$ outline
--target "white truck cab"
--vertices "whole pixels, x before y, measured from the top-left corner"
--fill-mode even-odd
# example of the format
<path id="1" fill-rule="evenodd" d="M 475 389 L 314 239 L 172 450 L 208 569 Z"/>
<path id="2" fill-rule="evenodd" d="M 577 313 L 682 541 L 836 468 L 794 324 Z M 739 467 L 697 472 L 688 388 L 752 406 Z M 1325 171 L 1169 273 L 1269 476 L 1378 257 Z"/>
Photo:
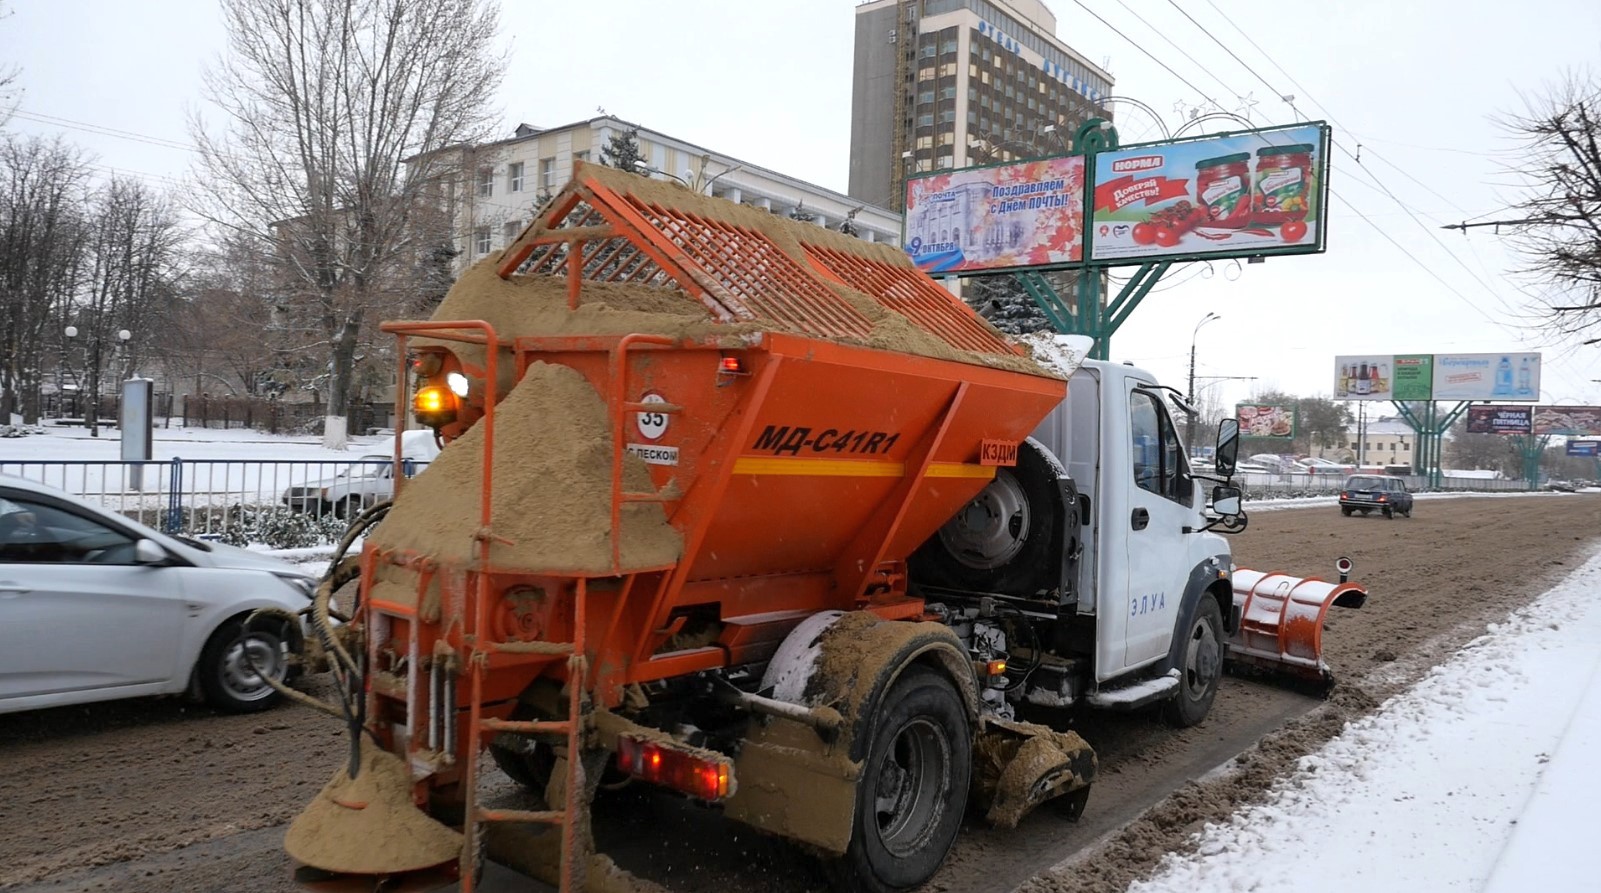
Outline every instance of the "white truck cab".
<path id="1" fill-rule="evenodd" d="M 911 573 L 926 597 L 957 613 L 974 611 L 975 641 L 1006 642 L 1013 661 L 1030 669 L 1007 699 L 1017 704 L 1062 707 L 1082 701 L 1098 707 L 1129 709 L 1166 700 L 1169 719 L 1182 726 L 1199 722 L 1209 709 L 1220 679 L 1226 639 L 1234 627 L 1230 545 L 1218 531 L 1243 528 L 1237 490 L 1192 468 L 1165 391 L 1151 374 L 1131 366 L 1087 360 L 1070 377 L 1067 398 L 1041 424 L 1021 451 L 1017 467 L 999 471 L 993 483 L 914 556 Z M 1231 464 L 1238 437 L 1218 447 Z M 1006 635 L 998 639 L 985 621 L 986 609 Z M 1009 610 L 1028 618 L 1031 629 L 1021 630 Z"/>

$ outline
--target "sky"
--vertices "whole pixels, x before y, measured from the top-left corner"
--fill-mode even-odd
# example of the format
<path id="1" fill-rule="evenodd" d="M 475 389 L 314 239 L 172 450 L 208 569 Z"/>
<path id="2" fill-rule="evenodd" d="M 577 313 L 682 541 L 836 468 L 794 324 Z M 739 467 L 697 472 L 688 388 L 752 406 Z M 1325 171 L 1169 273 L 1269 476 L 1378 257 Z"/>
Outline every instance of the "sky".
<path id="1" fill-rule="evenodd" d="M 1141 365 L 1182 390 L 1193 344 L 1199 396 L 1222 407 L 1272 389 L 1307 396 L 1332 393 L 1336 354 L 1540 351 L 1544 356 L 1541 402 L 1601 405 L 1601 346 L 1578 347 L 1550 332 L 1512 271 L 1520 262 L 1490 228 L 1446 232 L 1439 225 L 1502 215 L 1518 194 L 1507 170 L 1519 162 L 1518 140 L 1495 122 L 1576 69 L 1601 77 L 1601 5 L 1589 0 L 1540 0 L 1516 7 L 1487 0 L 1368 0 L 1331 4 L 1262 3 L 1245 0 L 1047 0 L 1062 40 L 1115 75 L 1115 94 L 1140 99 L 1177 127 L 1185 110 L 1213 102 L 1263 125 L 1327 119 L 1335 137 L 1327 253 L 1245 266 L 1229 261 L 1175 267 L 1111 339 L 1111 358 Z M 599 0 L 569 3 L 506 1 L 501 9 L 506 81 L 494 103 L 508 135 L 519 122 L 553 127 L 606 113 L 841 192 L 847 187 L 854 0 Z M 180 190 L 193 162 L 187 117 L 208 114 L 200 89 L 202 70 L 225 48 L 220 16 L 212 0 L 10 0 L 0 24 L 0 62 L 19 65 L 24 93 L 8 131 L 60 135 L 92 152 L 101 173 L 123 172 Z M 1153 123 L 1132 109 L 1119 123 L 1126 143 L 1151 130 Z M 1221 317 L 1196 329 L 1208 312 Z"/>

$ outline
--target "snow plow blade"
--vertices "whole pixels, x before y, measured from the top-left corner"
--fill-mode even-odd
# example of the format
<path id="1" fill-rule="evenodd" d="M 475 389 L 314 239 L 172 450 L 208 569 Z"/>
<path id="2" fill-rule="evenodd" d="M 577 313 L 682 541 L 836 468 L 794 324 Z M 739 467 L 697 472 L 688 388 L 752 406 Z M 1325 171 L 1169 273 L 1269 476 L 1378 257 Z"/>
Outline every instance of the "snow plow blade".
<path id="1" fill-rule="evenodd" d="M 1097 769 L 1096 756 L 1088 744 L 1076 733 L 1056 731 L 1036 724 L 989 719 L 985 722 L 974 748 L 974 793 L 990 824 L 1003 829 L 1014 828 L 1025 815 L 1041 804 L 1062 796 L 1070 819 L 1076 819 L 1082 811 Z"/>
<path id="2" fill-rule="evenodd" d="M 1287 675 L 1326 687 L 1333 685 L 1333 675 L 1323 658 L 1321 640 L 1325 615 L 1331 606 L 1360 608 L 1367 598 L 1367 589 L 1360 584 L 1344 581 L 1333 583 L 1316 578 L 1302 578 L 1275 572 L 1262 572 L 1239 568 L 1233 574 L 1233 605 L 1239 622 L 1227 645 L 1229 663 Z"/>

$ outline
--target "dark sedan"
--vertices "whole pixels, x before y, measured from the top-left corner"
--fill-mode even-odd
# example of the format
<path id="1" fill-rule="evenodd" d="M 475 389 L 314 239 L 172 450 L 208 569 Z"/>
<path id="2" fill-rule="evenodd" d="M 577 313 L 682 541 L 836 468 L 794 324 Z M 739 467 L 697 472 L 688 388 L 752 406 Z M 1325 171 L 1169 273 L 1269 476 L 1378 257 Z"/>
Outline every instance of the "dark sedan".
<path id="1" fill-rule="evenodd" d="M 1349 517 L 1354 511 L 1366 515 L 1375 510 L 1381 511 L 1386 518 L 1391 518 L 1398 513 L 1406 517 L 1411 517 L 1414 499 L 1401 479 L 1382 475 L 1352 475 L 1346 479 L 1340 493 L 1339 503 L 1342 514 Z"/>

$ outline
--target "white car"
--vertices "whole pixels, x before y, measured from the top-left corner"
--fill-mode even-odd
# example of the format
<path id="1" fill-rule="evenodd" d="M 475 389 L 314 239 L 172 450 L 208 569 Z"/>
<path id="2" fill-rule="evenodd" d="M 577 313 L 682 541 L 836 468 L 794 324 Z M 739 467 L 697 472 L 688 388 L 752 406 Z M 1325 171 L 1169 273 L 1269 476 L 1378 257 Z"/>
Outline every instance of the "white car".
<path id="1" fill-rule="evenodd" d="M 297 510 L 320 515 L 330 514 L 345 519 L 354 518 L 361 510 L 393 497 L 393 452 L 366 454 L 332 478 L 287 488 L 280 498 L 283 504 Z M 409 476 L 416 473 L 439 454 L 439 447 L 432 431 L 407 431 L 402 436 L 403 473 Z"/>
<path id="2" fill-rule="evenodd" d="M 247 713 L 268 708 L 281 697 L 257 673 L 282 681 L 293 676 L 291 658 L 301 647 L 305 631 L 299 622 L 260 619 L 245 629 L 247 615 L 261 607 L 296 613 L 309 604 L 317 581 L 291 564 L 233 547 L 166 535 L 50 487 L 11 476 L 0 476 L 0 713 L 139 696 L 195 693 L 222 710 Z"/>

